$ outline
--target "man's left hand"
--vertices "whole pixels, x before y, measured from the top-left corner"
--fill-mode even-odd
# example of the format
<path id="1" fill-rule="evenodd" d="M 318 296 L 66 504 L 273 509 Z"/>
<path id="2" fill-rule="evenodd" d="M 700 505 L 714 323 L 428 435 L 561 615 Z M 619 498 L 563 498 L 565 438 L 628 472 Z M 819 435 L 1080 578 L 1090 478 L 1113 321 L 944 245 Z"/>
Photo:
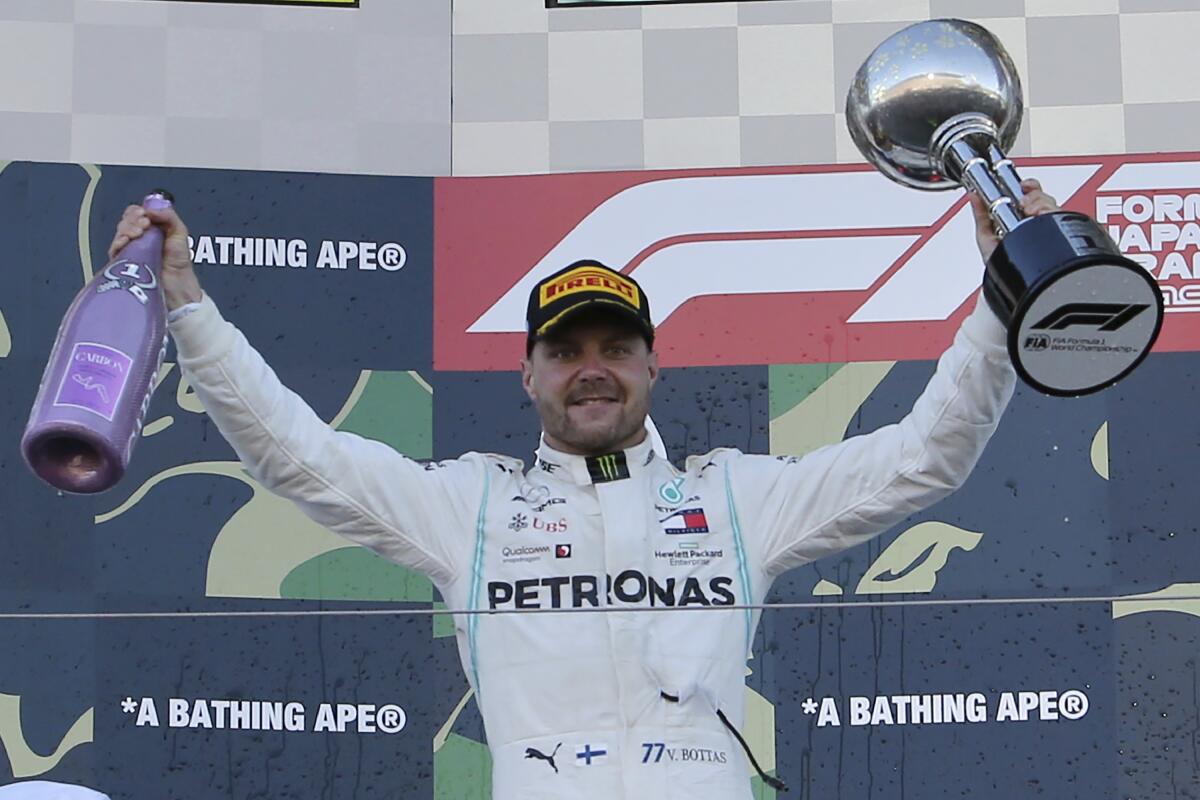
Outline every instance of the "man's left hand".
<path id="1" fill-rule="evenodd" d="M 996 231 L 985 202 L 974 192 L 967 192 L 975 216 L 977 244 L 984 261 L 988 260 L 1001 240 Z M 1024 216 L 1034 216 L 1060 210 L 1056 199 L 1044 192 L 1039 181 L 1029 178 L 1022 181 L 1021 186 L 1025 193 L 1021 206 Z"/>

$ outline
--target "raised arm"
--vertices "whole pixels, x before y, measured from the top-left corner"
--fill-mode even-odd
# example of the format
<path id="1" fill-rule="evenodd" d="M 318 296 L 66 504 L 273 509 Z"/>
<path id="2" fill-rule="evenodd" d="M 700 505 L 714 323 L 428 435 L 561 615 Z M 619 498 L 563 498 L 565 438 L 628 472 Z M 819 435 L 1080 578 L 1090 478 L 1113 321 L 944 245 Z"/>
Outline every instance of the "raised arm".
<path id="1" fill-rule="evenodd" d="M 982 298 L 959 329 L 950 348 L 940 358 L 936 372 L 908 414 L 896 424 L 819 449 L 800 458 L 743 457 L 737 467 L 742 496 L 752 498 L 753 527 L 767 572 L 775 574 L 859 544 L 951 493 L 967 479 L 991 437 L 1014 390 L 1015 375 L 1007 353 L 1005 329 Z M 972 195 L 979 249 L 985 261 L 999 243 L 983 203 Z M 1028 180 L 1024 208 L 1031 215 L 1057 210 L 1055 200 L 1044 193 L 1036 181 Z"/>
<path id="2" fill-rule="evenodd" d="M 456 518 L 460 510 L 476 508 L 483 479 L 483 460 L 466 458 L 429 466 L 408 459 L 385 444 L 331 429 L 298 395 L 286 388 L 258 352 L 232 324 L 222 318 L 213 300 L 202 292 L 190 258 L 186 227 L 175 211 L 153 212 L 131 205 L 123 215 L 110 251 L 114 253 L 155 223 L 165 231 L 164 260 L 161 279 L 168 307 L 168 327 L 176 342 L 180 366 L 211 419 L 232 446 L 248 471 L 268 489 L 294 502 L 311 518 L 353 541 L 446 583 L 453 578 L 462 555 L 456 531 L 470 530 Z"/>

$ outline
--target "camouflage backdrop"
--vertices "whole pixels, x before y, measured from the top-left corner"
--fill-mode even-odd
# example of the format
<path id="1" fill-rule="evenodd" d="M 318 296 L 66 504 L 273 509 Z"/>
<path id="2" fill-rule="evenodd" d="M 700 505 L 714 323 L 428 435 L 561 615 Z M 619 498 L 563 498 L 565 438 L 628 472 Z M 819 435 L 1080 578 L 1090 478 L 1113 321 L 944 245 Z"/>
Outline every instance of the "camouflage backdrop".
<path id="1" fill-rule="evenodd" d="M 0 784 L 35 778 L 90 785 L 117 798 L 487 798 L 490 770 L 480 718 L 459 666 L 450 623 L 427 579 L 339 541 L 249 479 L 206 417 L 169 352 L 131 470 L 118 487 L 98 497 L 64 497 L 37 481 L 23 466 L 17 444 L 62 311 L 99 263 L 121 209 L 158 185 L 172 189 L 189 224 L 204 286 L 278 371 L 332 426 L 382 440 L 417 458 L 448 458 L 472 448 L 527 456 L 536 444 L 537 421 L 513 371 L 521 354 L 520 314 L 528 281 L 585 254 L 633 269 L 653 299 L 665 368 L 652 410 L 673 460 L 720 445 L 790 455 L 898 420 L 908 410 L 972 300 L 981 273 L 960 197 L 903 192 L 863 169 L 747 170 L 431 179 L 9 163 L 0 172 L 4 266 L 0 271 L 0 535 Z M 1018 797 L 1200 798 L 1200 546 L 1189 480 L 1197 460 L 1200 359 L 1193 303 L 1200 302 L 1200 167 L 1193 156 L 1034 161 L 1026 166 L 1072 207 L 1097 216 L 1160 281 L 1171 309 L 1159 351 L 1119 387 L 1081 400 L 1048 399 L 1021 386 L 993 442 L 963 490 L 863 547 L 790 573 L 777 582 L 758 634 L 748 674 L 747 737 L 760 760 L 801 798 Z"/>

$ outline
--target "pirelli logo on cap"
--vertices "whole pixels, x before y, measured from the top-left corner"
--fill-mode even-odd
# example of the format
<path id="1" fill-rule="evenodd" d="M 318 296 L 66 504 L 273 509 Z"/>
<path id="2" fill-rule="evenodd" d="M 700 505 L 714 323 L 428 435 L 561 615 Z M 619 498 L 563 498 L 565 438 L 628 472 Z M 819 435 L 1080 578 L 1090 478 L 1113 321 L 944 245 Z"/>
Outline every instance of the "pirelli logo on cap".
<path id="1" fill-rule="evenodd" d="M 640 294 L 636 285 L 618 273 L 605 269 L 588 266 L 581 266 L 564 274 L 556 280 L 541 286 L 539 296 L 539 307 L 543 308 L 547 305 L 575 293 L 582 292 L 600 292 L 610 294 L 636 307 L 640 306 Z"/>

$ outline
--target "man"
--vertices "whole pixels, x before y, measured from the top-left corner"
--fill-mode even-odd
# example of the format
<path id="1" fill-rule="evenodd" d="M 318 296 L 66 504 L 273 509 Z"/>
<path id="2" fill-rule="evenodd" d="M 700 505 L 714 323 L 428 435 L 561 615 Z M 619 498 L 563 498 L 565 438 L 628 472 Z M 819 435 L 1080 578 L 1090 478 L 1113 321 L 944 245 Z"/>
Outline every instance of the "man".
<path id="1" fill-rule="evenodd" d="M 174 212 L 150 212 L 132 205 L 121 220 L 111 253 L 156 223 L 166 234 L 162 281 L 181 366 L 210 415 L 255 478 L 331 529 L 381 555 L 430 575 L 455 617 L 461 661 L 481 709 L 493 758 L 493 795 L 497 800 L 655 798 L 746 800 L 751 792 L 738 729 L 743 720 L 744 668 L 761 604 L 773 579 L 783 571 L 861 543 L 957 488 L 972 470 L 1014 389 L 1002 326 L 983 301 L 967 319 L 911 413 L 899 423 L 796 458 L 746 455 L 728 448 L 691 458 L 682 472 L 655 452 L 644 424 L 659 370 L 647 298 L 634 280 L 593 262 L 578 262 L 539 282 L 530 296 L 522 384 L 537 408 L 544 434 L 532 469 L 509 457 L 475 453 L 438 463 L 419 464 L 376 442 L 332 430 L 286 387 L 201 290 L 188 254 L 186 228 Z M 983 257 L 998 243 L 985 208 L 972 198 Z M 1055 202 L 1029 180 L 1023 209 L 1030 215 L 1052 211 Z"/>

